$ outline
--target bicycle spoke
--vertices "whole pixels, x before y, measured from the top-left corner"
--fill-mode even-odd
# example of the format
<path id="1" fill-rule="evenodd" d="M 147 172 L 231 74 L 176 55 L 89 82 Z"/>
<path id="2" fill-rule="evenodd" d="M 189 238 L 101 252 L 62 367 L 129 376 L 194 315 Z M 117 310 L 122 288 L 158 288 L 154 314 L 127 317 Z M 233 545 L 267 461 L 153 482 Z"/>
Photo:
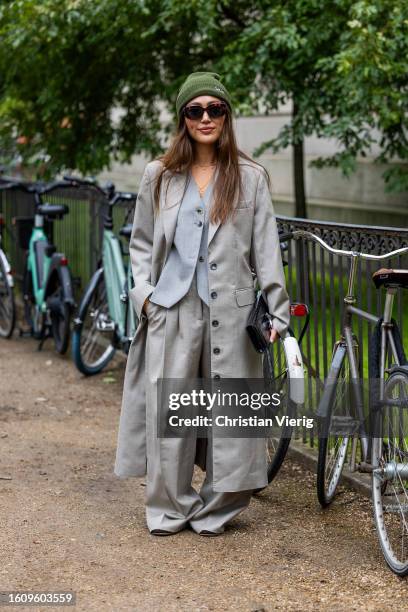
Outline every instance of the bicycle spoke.
<path id="1" fill-rule="evenodd" d="M 110 320 L 107 299 L 105 283 L 102 277 L 95 289 L 85 313 L 80 336 L 80 351 L 81 361 L 85 368 L 94 368 L 105 361 L 107 357 L 114 349 L 112 344 L 113 336 L 113 331 L 103 331 L 103 324 Z"/>
<path id="2" fill-rule="evenodd" d="M 408 396 L 408 373 L 401 372 L 391 375 L 386 383 L 385 396 L 387 403 L 382 409 L 382 442 L 380 447 L 381 455 L 374 463 L 378 465 L 377 474 L 373 477 L 383 479 L 381 488 L 374 480 L 374 513 L 381 545 L 386 561 L 394 571 L 403 575 L 408 572 L 408 456 L 407 439 L 408 431 L 407 412 L 404 406 Z M 397 402 L 392 405 L 393 398 Z"/>

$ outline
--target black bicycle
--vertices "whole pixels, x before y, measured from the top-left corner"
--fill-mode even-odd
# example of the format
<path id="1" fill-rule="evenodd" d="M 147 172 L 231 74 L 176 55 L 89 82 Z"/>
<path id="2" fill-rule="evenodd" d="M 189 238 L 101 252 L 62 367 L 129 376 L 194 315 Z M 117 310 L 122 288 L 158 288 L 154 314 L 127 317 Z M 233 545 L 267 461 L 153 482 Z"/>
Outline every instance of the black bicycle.
<path id="1" fill-rule="evenodd" d="M 376 255 L 333 248 L 318 236 L 306 230 L 296 230 L 292 232 L 293 239 L 305 239 L 317 242 L 321 247 L 330 253 L 350 259 L 348 290 L 344 300 L 342 332 L 333 349 L 332 361 L 317 411 L 319 422 L 319 447 L 317 473 L 317 496 L 323 508 L 333 503 L 342 472 L 346 469 L 371 474 L 373 515 L 384 559 L 393 572 L 400 576 L 408 576 L 408 365 L 399 328 L 392 316 L 394 300 L 399 288 L 408 289 L 408 270 L 379 268 L 372 276 L 376 288 L 385 290 L 383 317 L 379 317 L 356 306 L 355 288 L 357 264 L 359 260 L 381 261 L 408 253 L 408 246 L 382 255 Z M 375 325 L 370 342 L 368 393 L 364 394 L 364 381 L 360 367 L 358 338 L 353 333 L 354 318 L 365 320 Z"/>
<path id="2" fill-rule="evenodd" d="M 276 343 L 269 345 L 268 349 L 263 355 L 263 375 L 265 383 L 265 390 L 269 393 L 279 393 L 280 403 L 277 414 L 283 417 L 295 416 L 298 404 L 302 404 L 302 397 L 297 397 L 303 390 L 303 361 L 300 351 L 300 345 L 309 325 L 310 313 L 307 304 L 294 302 L 290 306 L 290 316 L 296 318 L 304 318 L 304 323 L 297 340 L 297 344 L 282 338 Z M 268 485 L 272 482 L 280 470 L 289 448 L 294 428 L 289 424 L 284 424 L 271 436 L 266 438 L 267 471 Z M 287 233 L 281 233 L 280 238 L 282 257 L 288 248 L 287 240 L 292 236 Z M 291 365 L 296 358 L 299 363 L 296 375 L 293 371 Z M 293 328 L 289 325 L 288 334 L 289 338 L 295 339 Z M 283 265 L 286 267 L 287 263 L 283 258 Z M 293 378 L 294 376 L 301 377 L 301 380 Z M 264 489 L 259 489 L 254 492 L 258 493 Z"/>

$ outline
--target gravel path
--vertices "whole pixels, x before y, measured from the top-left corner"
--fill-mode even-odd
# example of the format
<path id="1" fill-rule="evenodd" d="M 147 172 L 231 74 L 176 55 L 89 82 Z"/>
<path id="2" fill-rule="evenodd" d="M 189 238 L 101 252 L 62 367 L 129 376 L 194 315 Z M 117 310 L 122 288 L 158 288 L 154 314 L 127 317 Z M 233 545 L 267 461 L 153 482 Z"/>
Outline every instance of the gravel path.
<path id="1" fill-rule="evenodd" d="M 377 544 L 369 501 L 352 492 L 343 491 L 332 509 L 322 513 L 316 501 L 313 474 L 288 460 L 275 483 L 251 502 L 250 508 L 233 522 L 224 535 L 218 538 L 202 538 L 189 531 L 167 538 L 150 537 L 144 522 L 144 479 L 120 480 L 112 474 L 124 368 L 122 359 L 117 359 L 109 371 L 88 380 L 77 372 L 69 357 L 62 358 L 54 353 L 50 341 L 40 353 L 34 340 L 16 338 L 0 342 L 0 442 L 1 446 L 0 481 L 0 546 L 2 562 L 0 566 L 0 590 L 73 590 L 77 592 L 77 607 L 72 609 L 86 611 L 158 611 L 353 610 L 408 610 L 408 581 L 398 579 L 386 568 Z"/>

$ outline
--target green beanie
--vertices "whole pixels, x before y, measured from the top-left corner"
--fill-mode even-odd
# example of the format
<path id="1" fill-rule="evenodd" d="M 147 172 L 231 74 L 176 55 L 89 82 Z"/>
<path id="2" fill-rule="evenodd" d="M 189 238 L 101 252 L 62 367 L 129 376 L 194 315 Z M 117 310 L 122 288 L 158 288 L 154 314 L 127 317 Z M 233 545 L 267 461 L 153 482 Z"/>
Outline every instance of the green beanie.
<path id="1" fill-rule="evenodd" d="M 181 87 L 176 100 L 176 108 L 178 117 L 180 117 L 181 110 L 188 101 L 200 95 L 212 95 L 222 99 L 227 102 L 230 108 L 232 107 L 230 96 L 224 85 L 221 82 L 219 74 L 212 72 L 192 72 L 187 78 Z"/>

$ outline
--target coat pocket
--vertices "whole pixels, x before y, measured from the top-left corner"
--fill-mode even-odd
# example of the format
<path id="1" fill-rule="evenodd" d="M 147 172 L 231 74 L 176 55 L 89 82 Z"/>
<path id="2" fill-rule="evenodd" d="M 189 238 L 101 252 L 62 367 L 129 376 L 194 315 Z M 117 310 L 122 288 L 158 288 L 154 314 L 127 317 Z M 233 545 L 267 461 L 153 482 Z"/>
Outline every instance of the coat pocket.
<path id="1" fill-rule="evenodd" d="M 250 305 L 254 303 L 255 299 L 255 291 L 254 287 L 250 287 L 246 288 L 241 288 L 234 291 L 237 304 L 240 306 Z"/>

